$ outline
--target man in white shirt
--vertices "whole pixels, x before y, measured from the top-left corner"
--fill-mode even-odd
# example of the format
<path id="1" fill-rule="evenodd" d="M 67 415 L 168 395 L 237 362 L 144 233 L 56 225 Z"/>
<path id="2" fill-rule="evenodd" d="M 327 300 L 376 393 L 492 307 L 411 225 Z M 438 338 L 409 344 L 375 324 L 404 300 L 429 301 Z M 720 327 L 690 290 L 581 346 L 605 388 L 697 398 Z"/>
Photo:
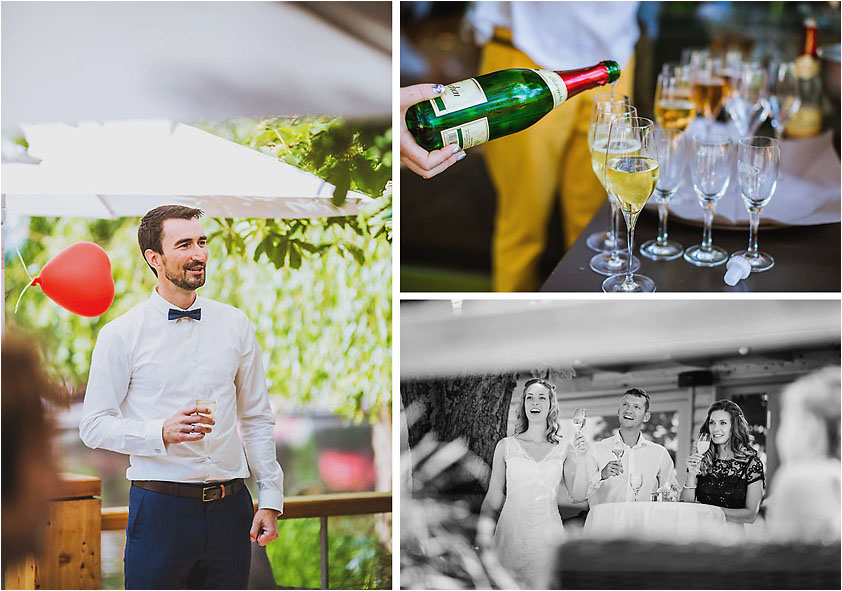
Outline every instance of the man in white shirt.
<path id="1" fill-rule="evenodd" d="M 537 290 L 540 258 L 547 244 L 547 231 L 555 199 L 560 197 L 564 247 L 568 250 L 608 197 L 593 172 L 587 138 L 594 95 L 610 92 L 607 87 L 599 87 L 573 97 L 527 130 L 484 144 L 483 151 L 497 195 L 492 250 L 494 290 L 504 292 Z M 638 2 L 481 2 L 472 2 L 471 21 L 478 41 L 483 47 L 479 70 L 480 75 L 507 68 L 534 68 L 565 70 L 591 66 L 603 60 L 614 60 L 621 66 L 622 72 L 615 89 L 617 94 L 632 95 L 634 75 L 634 49 L 639 33 L 637 18 Z"/>
<path id="2" fill-rule="evenodd" d="M 137 235 L 141 253 L 159 281 L 150 298 L 102 328 L 93 353 L 79 434 L 86 445 L 130 455 L 127 477 L 132 482 L 125 554 L 126 589 L 231 588 L 247 588 L 252 540 L 263 546 L 277 538 L 277 520 L 283 509 L 283 473 L 277 461 L 274 443 L 274 416 L 269 404 L 260 352 L 252 326 L 245 314 L 233 307 L 196 296 L 196 290 L 204 284 L 208 251 L 198 209 L 174 205 L 155 208 L 142 219 Z M 244 482 L 252 470 L 259 489 L 257 513 Z"/>
<path id="3" fill-rule="evenodd" d="M 637 501 L 649 500 L 650 493 L 670 482 L 678 487 L 673 461 L 666 448 L 645 438 L 641 432 L 642 425 L 650 419 L 650 398 L 646 392 L 638 388 L 633 388 L 624 392 L 618 411 L 620 427 L 615 435 L 591 445 L 587 456 L 589 480 L 588 501 L 591 507 L 601 503 L 635 501 L 635 494 L 630 484 L 630 474 L 640 474 L 643 479 L 637 495 Z M 615 447 L 622 454 L 618 460 L 614 451 Z"/>

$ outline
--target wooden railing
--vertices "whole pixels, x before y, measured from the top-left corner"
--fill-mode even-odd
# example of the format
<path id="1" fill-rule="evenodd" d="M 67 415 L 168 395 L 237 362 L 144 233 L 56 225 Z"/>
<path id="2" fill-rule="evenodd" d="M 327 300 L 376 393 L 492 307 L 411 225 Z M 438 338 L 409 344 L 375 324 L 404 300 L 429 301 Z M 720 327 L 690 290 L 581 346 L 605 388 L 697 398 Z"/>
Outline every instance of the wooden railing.
<path id="1" fill-rule="evenodd" d="M 101 532 L 126 530 L 128 522 L 128 507 L 101 508 L 100 499 L 101 484 L 99 478 L 63 474 L 62 488 L 50 505 L 49 515 L 45 524 L 47 531 L 47 547 L 43 555 L 6 568 L 5 581 L 7 589 L 101 589 Z M 320 518 L 321 589 L 328 589 L 328 517 L 385 513 L 392 512 L 392 492 L 368 492 L 289 497 L 285 498 L 283 519 Z"/>

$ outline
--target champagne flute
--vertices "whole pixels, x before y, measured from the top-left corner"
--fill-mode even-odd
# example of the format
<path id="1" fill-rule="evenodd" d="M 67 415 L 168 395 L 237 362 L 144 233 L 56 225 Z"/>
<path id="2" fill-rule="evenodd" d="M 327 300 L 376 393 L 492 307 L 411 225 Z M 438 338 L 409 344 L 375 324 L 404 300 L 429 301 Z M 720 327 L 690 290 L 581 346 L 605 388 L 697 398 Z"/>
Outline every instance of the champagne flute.
<path id="1" fill-rule="evenodd" d="M 766 71 L 757 63 L 744 63 L 734 80 L 734 89 L 726 104 L 729 115 L 737 128 L 741 136 L 753 135 L 758 127 L 768 115 L 770 111 L 767 98 L 767 78 Z"/>
<path id="2" fill-rule="evenodd" d="M 574 412 L 573 421 L 576 428 L 577 432 L 581 432 L 582 428 L 583 428 L 586 421 L 586 408 L 576 408 Z"/>
<path id="3" fill-rule="evenodd" d="M 679 128 L 663 129 L 655 127 L 655 139 L 657 146 L 659 169 L 659 173 L 655 191 L 655 195 L 659 213 L 658 238 L 643 243 L 640 248 L 640 253 L 650 259 L 658 261 L 669 261 L 681 257 L 684 249 L 683 245 L 673 240 L 669 240 L 667 230 L 668 206 L 670 198 L 675 194 L 681 182 L 684 171 L 683 146 L 683 133 Z"/>
<path id="4" fill-rule="evenodd" d="M 770 66 L 769 93 L 769 105 L 772 116 L 771 123 L 778 140 L 783 136 L 786 123 L 792 114 L 800 108 L 800 97 L 798 89 L 798 83 L 794 62 L 773 62 Z"/>
<path id="5" fill-rule="evenodd" d="M 642 486 L 643 481 L 642 474 L 638 472 L 630 473 L 629 479 L 629 483 L 634 493 L 634 500 L 636 503 L 638 493 Z"/>
<path id="6" fill-rule="evenodd" d="M 654 122 L 649 119 L 632 116 L 626 116 L 613 120 L 610 125 L 605 168 L 606 183 L 609 192 L 619 203 L 627 225 L 628 251 L 628 261 L 626 275 L 613 275 L 605 280 L 602 287 L 604 292 L 655 292 L 655 282 L 643 275 L 634 276 L 631 261 L 633 249 L 634 227 L 640 212 L 651 195 L 657 183 L 659 174 L 657 145 L 654 136 Z"/>
<path id="7" fill-rule="evenodd" d="M 654 111 L 656 124 L 661 128 L 685 131 L 694 118 L 696 110 L 690 80 L 682 66 L 668 63 L 664 65 L 658 77 L 656 86 Z"/>
<path id="8" fill-rule="evenodd" d="M 612 211 L 612 234 L 614 238 L 610 252 L 603 252 L 592 257 L 589 263 L 590 268 L 597 273 L 610 276 L 622 272 L 625 262 L 621 256 L 618 204 L 607 189 L 605 178 L 605 156 L 608 140 L 608 135 L 611 121 L 618 117 L 626 115 L 636 115 L 636 108 L 625 103 L 603 101 L 594 104 L 594 118 L 589 130 L 589 143 L 592 167 L 600 182 L 606 189 Z M 635 271 L 640 267 L 640 260 L 634 257 L 632 263 Z"/>
<path id="9" fill-rule="evenodd" d="M 197 398 L 195 402 L 198 407 L 206 408 L 208 412 L 197 412 L 197 414 L 214 419 L 217 408 L 216 396 L 213 388 L 208 388 L 207 392 L 199 395 L 204 397 Z M 203 445 L 205 457 L 200 460 L 200 463 L 215 464 L 219 464 L 218 460 L 214 459 L 209 450 L 209 439 L 212 433 L 207 433 L 204 438 Z"/>
<path id="10" fill-rule="evenodd" d="M 719 61 L 710 57 L 699 61 L 692 72 L 692 80 L 693 98 L 697 109 L 702 115 L 706 122 L 706 130 L 710 133 L 712 125 L 721 110 L 726 92 L 725 85 L 725 80 L 719 72 Z"/>
<path id="11" fill-rule="evenodd" d="M 605 104 L 621 105 L 631 106 L 630 99 L 627 95 L 598 94 L 593 97 L 593 103 L 590 123 L 588 133 L 588 142 L 589 152 L 593 153 L 592 143 L 597 115 L 598 107 Z M 592 250 L 598 252 L 611 252 L 614 248 L 614 225 L 607 231 L 599 232 L 595 232 L 589 235 L 586 240 L 586 245 Z M 617 212 L 616 207 L 609 197 L 609 201 L 612 209 L 612 216 L 616 216 Z M 613 224 L 614 217 L 612 217 L 612 224 Z"/>
<path id="12" fill-rule="evenodd" d="M 612 447 L 612 453 L 614 454 L 618 461 L 620 461 L 624 454 L 625 450 L 625 446 L 621 441 L 615 440 Z"/>
<path id="13" fill-rule="evenodd" d="M 684 259 L 692 264 L 702 267 L 712 267 L 725 263 L 729 254 L 722 248 L 713 246 L 711 232 L 715 205 L 728 188 L 731 172 L 731 139 L 721 134 L 708 135 L 702 134 L 691 137 L 691 174 L 694 188 L 704 213 L 704 228 L 702 242 L 685 250 Z"/>
<path id="14" fill-rule="evenodd" d="M 709 450 L 711 442 L 710 441 L 710 435 L 705 433 L 700 434 L 696 443 L 696 450 L 700 455 L 704 455 Z"/>
<path id="15" fill-rule="evenodd" d="M 738 149 L 738 179 L 744 203 L 749 214 L 750 230 L 748 249 L 733 254 L 743 256 L 751 263 L 751 272 L 761 272 L 770 269 L 774 264 L 774 259 L 768 254 L 758 250 L 757 238 L 760 215 L 763 209 L 769 202 L 775 191 L 780 165 L 780 149 L 778 140 L 765 137 L 744 137 L 739 140 Z"/>

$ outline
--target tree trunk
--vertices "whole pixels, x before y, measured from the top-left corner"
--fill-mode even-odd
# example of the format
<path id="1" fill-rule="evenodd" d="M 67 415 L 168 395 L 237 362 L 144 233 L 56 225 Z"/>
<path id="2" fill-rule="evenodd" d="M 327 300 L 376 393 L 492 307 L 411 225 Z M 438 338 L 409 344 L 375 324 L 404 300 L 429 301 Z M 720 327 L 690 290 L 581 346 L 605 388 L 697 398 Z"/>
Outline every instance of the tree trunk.
<path id="1" fill-rule="evenodd" d="M 498 375 L 466 376 L 455 378 L 405 381 L 401 383 L 402 402 L 407 411 L 409 447 L 411 451 L 429 432 L 433 434 L 436 440 L 443 443 L 461 439 L 470 451 L 481 459 L 490 469 L 496 444 L 506 433 L 508 413 L 513 389 L 517 381 L 517 373 L 508 373 Z M 484 496 L 487 485 L 487 475 L 484 481 L 459 482 L 448 491 L 440 490 L 441 493 L 470 498 L 471 506 L 477 503 L 477 496 Z"/>

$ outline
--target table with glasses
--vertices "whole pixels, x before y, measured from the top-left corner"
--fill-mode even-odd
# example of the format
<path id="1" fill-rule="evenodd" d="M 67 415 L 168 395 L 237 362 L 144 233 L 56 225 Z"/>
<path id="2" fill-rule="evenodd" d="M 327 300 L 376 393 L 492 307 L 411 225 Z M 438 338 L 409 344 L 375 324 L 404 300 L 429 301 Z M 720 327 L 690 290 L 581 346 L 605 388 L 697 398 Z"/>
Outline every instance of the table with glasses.
<path id="1" fill-rule="evenodd" d="M 658 292 L 839 292 L 842 285 L 840 270 L 840 240 L 842 236 L 839 223 L 805 226 L 773 228 L 761 227 L 761 248 L 775 257 L 775 266 L 767 272 L 753 273 L 732 288 L 724 282 L 725 266 L 702 268 L 692 265 L 681 258 L 670 261 L 654 261 L 638 255 L 641 263 L 640 273 L 653 279 Z M 610 227 L 610 208 L 607 201 L 558 264 L 541 288 L 541 292 L 601 292 L 605 276 L 591 271 L 589 263 L 595 253 L 585 243 L 588 235 Z M 714 227 L 714 243 L 731 253 L 746 248 L 748 228 L 725 229 Z M 669 219 L 669 237 L 687 246 L 698 243 L 702 230 L 698 224 Z M 637 242 L 642 243 L 658 234 L 658 212 L 647 210 L 639 217 L 635 233 Z"/>
<path id="2" fill-rule="evenodd" d="M 631 538 L 639 540 L 670 542 L 686 542 L 697 541 L 720 542 L 728 536 L 725 515 L 720 507 L 698 503 L 670 502 L 620 502 L 599 504 L 590 509 L 584 526 L 583 535 L 588 538 L 601 540 Z"/>

